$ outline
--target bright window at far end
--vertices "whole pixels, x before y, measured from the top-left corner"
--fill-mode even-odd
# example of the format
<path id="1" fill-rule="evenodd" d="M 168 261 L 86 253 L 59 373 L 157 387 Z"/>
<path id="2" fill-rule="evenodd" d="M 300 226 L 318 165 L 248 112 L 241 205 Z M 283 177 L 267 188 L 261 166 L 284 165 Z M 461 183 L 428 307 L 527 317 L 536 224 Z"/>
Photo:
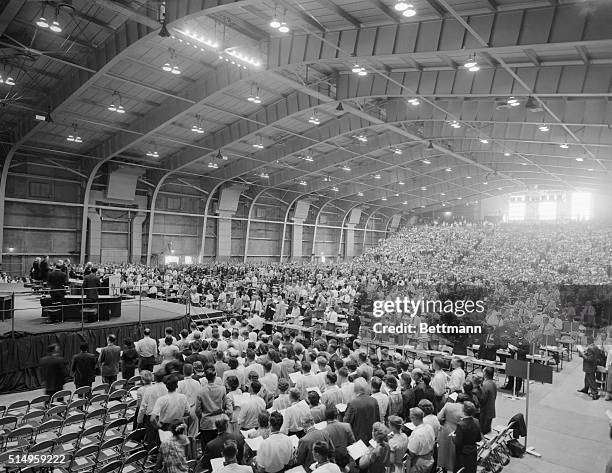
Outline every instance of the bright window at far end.
<path id="1" fill-rule="evenodd" d="M 509 204 L 508 221 L 521 221 L 525 219 L 526 209 L 526 204 L 524 201 L 512 202 L 512 200 Z"/>
<path id="2" fill-rule="evenodd" d="M 571 195 L 571 218 L 577 220 L 588 220 L 591 218 L 592 206 L 592 197 L 591 193 L 587 192 L 573 192 Z"/>
<path id="3" fill-rule="evenodd" d="M 555 220 L 557 217 L 557 201 L 541 201 L 538 205 L 538 216 L 539 220 Z"/>

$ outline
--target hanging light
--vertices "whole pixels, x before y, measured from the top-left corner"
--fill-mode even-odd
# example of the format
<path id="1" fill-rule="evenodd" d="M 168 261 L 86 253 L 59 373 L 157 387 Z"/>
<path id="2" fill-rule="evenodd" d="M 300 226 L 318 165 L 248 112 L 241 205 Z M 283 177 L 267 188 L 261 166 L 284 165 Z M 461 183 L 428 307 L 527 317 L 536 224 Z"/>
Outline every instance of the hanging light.
<path id="1" fill-rule="evenodd" d="M 564 149 L 568 149 L 569 147 L 570 146 L 566 143 L 562 143 L 561 145 L 560 143 L 560 148 Z"/>
<path id="2" fill-rule="evenodd" d="M 401 155 L 403 151 L 399 148 L 394 148 L 393 151 L 393 153 L 397 155 Z"/>
<path id="3" fill-rule="evenodd" d="M 269 175 L 266 171 L 262 171 L 259 175 L 259 177 L 265 179 L 269 179 L 270 176 Z"/>
<path id="4" fill-rule="evenodd" d="M 489 142 L 489 140 L 485 138 L 480 138 L 480 142 L 483 144 L 488 144 Z"/>
<path id="5" fill-rule="evenodd" d="M 122 104 L 122 100 L 120 94 L 116 91 L 114 91 L 112 95 L 112 100 L 111 104 L 107 107 L 108 110 L 114 112 L 121 114 L 125 114 L 125 109 Z"/>
<path id="6" fill-rule="evenodd" d="M 351 168 L 349 166 L 345 165 L 341 167 L 341 169 L 347 172 L 350 172 L 351 170 Z"/>
<path id="7" fill-rule="evenodd" d="M 262 149 L 264 148 L 262 136 L 258 135 L 257 140 L 252 146 L 257 149 Z"/>
<path id="8" fill-rule="evenodd" d="M 442 196 L 446 196 L 446 194 L 444 193 L 439 194 Z"/>
<path id="9" fill-rule="evenodd" d="M 300 180 L 299 183 L 299 185 L 303 186 L 307 186 L 307 181 L 303 180 Z"/>
<path id="10" fill-rule="evenodd" d="M 405 182 L 401 180 L 398 182 L 398 184 L 403 186 L 404 184 L 405 186 Z"/>
<path id="11" fill-rule="evenodd" d="M 423 191 L 426 191 L 427 189 L 427 187 L 426 186 L 422 186 L 420 189 Z"/>
<path id="12" fill-rule="evenodd" d="M 218 164 L 215 162 L 212 161 L 208 163 L 208 168 L 213 169 L 218 169 Z"/>
<path id="13" fill-rule="evenodd" d="M 53 22 L 49 25 L 49 29 L 52 31 L 56 33 L 60 33 L 62 30 L 58 19 L 59 15 L 59 7 L 56 7 L 55 14 Z"/>
<path id="14" fill-rule="evenodd" d="M 544 132 L 545 132 L 549 131 L 549 127 L 545 124 L 543 124 L 539 126 L 539 131 Z"/>
<path id="15" fill-rule="evenodd" d="M 387 197 L 385 196 L 384 196 L 380 199 L 383 201 L 387 201 Z"/>
<path id="16" fill-rule="evenodd" d="M 313 162 L 314 160 L 312 156 L 310 155 L 306 155 L 303 159 L 307 162 Z"/>
<path id="17" fill-rule="evenodd" d="M 250 102 L 257 104 L 261 104 L 262 102 L 261 98 L 259 94 L 259 88 L 256 89 L 256 93 L 254 93 L 254 85 L 251 85 L 250 93 L 248 99 L 246 99 Z"/>
<path id="18" fill-rule="evenodd" d="M 223 154 L 221 150 L 218 150 L 217 154 L 216 154 L 215 158 L 219 160 L 226 161 L 228 160 L 228 158 L 227 156 Z"/>
<path id="19" fill-rule="evenodd" d="M 357 64 L 355 64 L 351 70 L 352 70 L 352 72 L 360 76 L 366 76 L 367 74 L 367 70 L 363 67 Z"/>
<path id="20" fill-rule="evenodd" d="M 332 188 L 331 186 L 331 190 L 334 192 L 339 192 L 339 188 L 337 186 L 333 186 Z"/>
<path id="21" fill-rule="evenodd" d="M 364 143 L 368 141 L 368 138 L 362 133 L 354 137 L 361 142 L 365 142 Z"/>
<path id="22" fill-rule="evenodd" d="M 581 157 L 576 157 L 578 158 L 575 158 L 577 162 L 582 162 L 585 160 Z"/>
<path id="23" fill-rule="evenodd" d="M 78 127 L 76 123 L 72 123 L 73 133 L 68 135 L 66 139 L 67 141 L 77 143 L 81 143 L 83 142 L 81 137 L 79 136 L 78 131 Z"/>
<path id="24" fill-rule="evenodd" d="M 290 29 L 285 21 L 282 21 L 280 27 L 279 25 L 278 31 L 282 33 L 287 33 L 291 30 Z"/>
<path id="25" fill-rule="evenodd" d="M 512 153 L 506 152 L 505 151 L 504 156 L 509 157 L 511 154 Z"/>
<path id="26" fill-rule="evenodd" d="M 402 0 L 399 0 L 394 6 L 395 10 L 399 11 L 403 11 L 409 8 L 409 4 Z"/>
<path id="27" fill-rule="evenodd" d="M 381 175 L 380 174 L 376 174 L 372 177 L 374 177 L 374 179 L 381 179 Z"/>
<path id="28" fill-rule="evenodd" d="M 308 120 L 308 123 L 315 125 L 319 125 L 320 123 L 320 119 L 318 118 L 318 114 L 316 110 L 315 110 Z"/>
<path id="29" fill-rule="evenodd" d="M 507 104 L 513 107 L 520 105 L 520 103 L 515 97 L 511 97 L 507 100 Z"/>
<path id="30" fill-rule="evenodd" d="M 414 106 L 416 106 L 420 104 L 420 100 L 419 102 L 418 98 L 411 98 L 413 99 L 409 99 L 408 102 L 409 103 Z"/>
<path id="31" fill-rule="evenodd" d="M 432 164 L 431 163 L 431 161 L 427 159 L 423 159 L 421 162 L 426 165 Z"/>
<path id="32" fill-rule="evenodd" d="M 416 11 L 413 5 L 412 4 L 408 4 L 406 8 L 403 10 L 402 15 L 406 17 L 412 17 L 416 15 Z"/>
<path id="33" fill-rule="evenodd" d="M 281 24 L 281 23 L 275 15 L 269 24 L 271 28 L 278 29 L 280 28 Z"/>
<path id="34" fill-rule="evenodd" d="M 360 191 L 356 194 L 360 197 L 363 197 L 364 193 L 363 195 L 363 192 Z"/>
<path id="35" fill-rule="evenodd" d="M 166 72 L 169 72 L 175 75 L 180 75 L 181 73 L 180 69 L 177 64 L 176 61 L 176 52 L 173 48 L 169 48 L 170 59 L 162 66 L 162 70 Z"/>
<path id="36" fill-rule="evenodd" d="M 461 128 L 461 124 L 455 120 L 453 120 L 450 124 L 450 126 L 456 129 L 457 129 Z"/>
<path id="37" fill-rule="evenodd" d="M 471 72 L 476 72 L 480 70 L 480 68 L 477 62 L 475 54 L 473 54 L 469 56 L 468 60 L 464 63 L 464 67 L 467 69 Z"/>
<path id="38" fill-rule="evenodd" d="M 195 115 L 196 120 L 191 129 L 192 132 L 199 134 L 204 134 L 204 129 L 202 125 L 202 121 L 200 115 Z"/>
<path id="39" fill-rule="evenodd" d="M 406 205 L 408 204 L 408 201 L 402 201 L 404 202 L 401 204 Z"/>
<path id="40" fill-rule="evenodd" d="M 36 20 L 36 25 L 42 28 L 47 28 L 49 27 L 49 23 L 47 19 L 46 18 L 46 4 L 44 1 L 42 4 L 41 14 L 37 21 Z"/>

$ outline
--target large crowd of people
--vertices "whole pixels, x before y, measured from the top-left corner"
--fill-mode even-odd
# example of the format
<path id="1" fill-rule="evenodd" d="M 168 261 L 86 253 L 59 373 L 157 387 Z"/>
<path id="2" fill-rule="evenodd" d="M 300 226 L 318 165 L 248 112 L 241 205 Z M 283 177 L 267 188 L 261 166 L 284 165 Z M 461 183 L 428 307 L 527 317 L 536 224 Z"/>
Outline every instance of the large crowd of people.
<path id="1" fill-rule="evenodd" d="M 361 339 L 368 334 L 368 307 L 372 300 L 391 300 L 396 297 L 435 298 L 479 297 L 487 300 L 487 310 L 478 322 L 487 328 L 479 342 L 481 358 L 495 359 L 498 348 L 553 340 L 564 331 L 564 323 L 575 323 L 584 329 L 609 325 L 612 275 L 612 228 L 580 225 L 520 226 L 443 225 L 407 227 L 352 261 L 325 265 L 300 262 L 246 264 L 233 261 L 159 268 L 130 264 L 72 266 L 58 261 L 53 271 L 65 272 L 66 278 L 84 276 L 90 292 L 97 290 L 111 274 L 120 277 L 122 291 L 187 303 L 195 313 L 203 307 L 225 312 L 225 322 L 194 325 L 176 335 L 169 329 L 162 340 L 153 340 L 147 330 L 141 341 L 122 340 L 123 351 L 112 335 L 96 361 L 91 358 L 85 345 L 71 366 L 73 377 L 80 383 L 92 384 L 92 370 L 100 369 L 105 382 L 112 383 L 121 372 L 126 380 L 138 370 L 144 384 L 138 391 L 139 412 L 135 424 L 146 429 L 148 446 L 161 445 L 160 465 L 171 472 L 184 471 L 187 459 L 194 458 L 207 468 L 215 458 L 224 457 L 223 473 L 252 467 L 258 472 L 279 473 L 297 465 L 317 473 L 357 470 L 426 473 L 440 471 L 476 472 L 476 443 L 491 429 L 497 393 L 493 366 L 467 375 L 460 355 L 450 365 L 436 357 L 430 365 L 418 359 L 412 362 L 390 349 L 366 349 Z M 314 317 L 334 325 L 344 321 L 351 338 L 338 340 L 314 328 L 311 338 L 298 331 L 279 328 L 284 321 L 308 325 Z M 606 366 L 612 371 L 612 345 L 605 328 L 585 351 L 588 363 L 594 364 L 592 345 L 607 355 Z M 458 355 L 465 353 L 465 343 L 457 339 L 438 339 Z M 40 260 L 33 267 L 32 280 L 40 278 Z M 358 455 L 351 446 L 361 440 L 366 446 Z M 432 339 L 426 336 L 417 341 L 427 348 Z M 423 313 L 418 316 L 433 320 L 441 314 Z M 583 392 L 594 389 L 590 374 Z M 612 399 L 611 375 L 606 399 Z M 516 387 L 510 377 L 505 388 Z"/>

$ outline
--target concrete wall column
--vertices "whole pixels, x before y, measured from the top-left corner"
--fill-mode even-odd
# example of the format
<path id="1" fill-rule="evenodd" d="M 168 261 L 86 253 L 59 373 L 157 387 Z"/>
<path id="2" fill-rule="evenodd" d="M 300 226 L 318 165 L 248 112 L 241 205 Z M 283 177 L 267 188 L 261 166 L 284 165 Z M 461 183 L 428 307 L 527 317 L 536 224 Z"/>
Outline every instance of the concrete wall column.
<path id="1" fill-rule="evenodd" d="M 355 255 L 355 224 L 349 223 L 346 225 L 345 240 L 345 260 L 351 260 Z"/>
<path id="2" fill-rule="evenodd" d="M 232 237 L 232 221 L 231 219 L 234 214 L 232 212 L 224 211 L 220 211 L 217 221 L 216 255 L 217 259 L 223 260 L 224 259 L 229 259 L 231 255 Z"/>
<path id="3" fill-rule="evenodd" d="M 101 217 L 95 210 L 90 208 L 87 216 L 88 226 L 87 242 L 89 247 L 88 260 L 95 263 L 101 263 Z"/>
<path id="4" fill-rule="evenodd" d="M 131 247 L 130 262 L 136 264 L 140 264 L 142 256 L 142 229 L 146 216 L 144 213 L 138 213 L 132 218 L 131 225 Z"/>
<path id="5" fill-rule="evenodd" d="M 294 218 L 292 231 L 291 246 L 291 260 L 301 260 L 303 255 L 302 249 L 303 247 L 303 227 L 304 219 L 296 219 Z"/>

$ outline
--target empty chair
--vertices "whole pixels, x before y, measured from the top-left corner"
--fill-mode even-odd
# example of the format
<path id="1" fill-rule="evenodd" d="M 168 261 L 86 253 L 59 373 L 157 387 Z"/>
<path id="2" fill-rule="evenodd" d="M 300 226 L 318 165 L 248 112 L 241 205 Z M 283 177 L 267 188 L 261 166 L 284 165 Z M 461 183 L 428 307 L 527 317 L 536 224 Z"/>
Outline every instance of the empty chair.
<path id="1" fill-rule="evenodd" d="M 136 410 L 138 406 L 138 401 L 134 399 L 129 398 L 126 404 L 127 404 L 125 414 L 126 417 L 130 417 L 136 414 Z"/>
<path id="2" fill-rule="evenodd" d="M 107 405 L 110 405 L 114 403 L 121 402 L 128 396 L 128 392 L 124 389 L 118 389 L 118 390 L 111 392 L 108 397 Z"/>
<path id="3" fill-rule="evenodd" d="M 65 405 L 58 405 L 53 407 L 51 407 L 47 412 L 46 410 L 45 420 L 54 419 L 64 420 L 66 412 L 67 412 L 67 406 Z"/>
<path id="4" fill-rule="evenodd" d="M 149 470 L 155 468 L 157 461 L 157 457 L 159 453 L 159 448 L 160 447 L 156 446 L 149 450 L 147 456 L 145 460 L 144 466 L 145 470 Z"/>
<path id="5" fill-rule="evenodd" d="M 9 432 L 14 429 L 15 429 L 18 421 L 18 417 L 14 416 L 7 416 L 0 419 L 0 439 Z"/>
<path id="6" fill-rule="evenodd" d="M 117 436 L 104 441 L 100 447 L 99 453 L 96 459 L 96 464 L 103 464 L 119 459 L 121 456 L 121 452 L 120 448 L 123 443 L 123 437 Z"/>
<path id="7" fill-rule="evenodd" d="M 85 399 L 76 399 L 68 404 L 67 409 L 67 415 L 73 414 L 73 413 L 81 411 L 81 412 L 84 411 L 87 405 L 87 400 Z"/>
<path id="8" fill-rule="evenodd" d="M 53 406 L 59 405 L 68 404 L 73 393 L 69 390 L 61 390 L 52 395 L 48 405 Z"/>
<path id="9" fill-rule="evenodd" d="M 29 446 L 34 434 L 34 428 L 27 426 L 23 426 L 25 427 L 20 427 L 13 430 L 6 435 L 3 447 L 7 450 L 16 450 L 25 451 Z"/>
<path id="10" fill-rule="evenodd" d="M 193 459 L 188 461 L 187 462 L 188 473 L 195 473 L 196 468 L 197 464 L 197 460 Z"/>
<path id="11" fill-rule="evenodd" d="M 148 454 L 147 450 L 140 450 L 131 454 L 126 457 L 123 463 L 123 468 L 122 473 L 144 473 L 144 467 Z"/>
<path id="12" fill-rule="evenodd" d="M 73 455 L 70 462 L 66 467 L 56 468 L 55 471 L 64 473 L 85 472 L 91 472 L 95 466 L 95 455 L 98 451 L 98 445 L 89 445 L 77 450 Z"/>
<path id="13" fill-rule="evenodd" d="M 43 410 L 47 408 L 50 400 L 50 396 L 48 395 L 42 395 L 35 398 L 31 401 L 30 402 L 30 409 L 34 408 L 39 409 L 43 409 Z"/>
<path id="14" fill-rule="evenodd" d="M 107 409 L 103 408 L 96 409 L 86 414 L 85 423 L 84 421 L 83 427 L 85 429 L 95 425 L 103 425 L 106 417 Z"/>
<path id="15" fill-rule="evenodd" d="M 126 428 L 128 424 L 128 420 L 124 418 L 120 418 L 114 420 L 107 424 L 106 424 L 103 436 L 102 438 L 104 439 L 117 436 L 121 436 L 123 438 Z"/>
<path id="16" fill-rule="evenodd" d="M 111 393 L 117 390 L 122 389 L 123 389 L 126 383 L 126 380 L 122 379 L 116 381 L 111 384 L 109 389 L 109 393 Z"/>
<path id="17" fill-rule="evenodd" d="M 99 444 L 104 428 L 104 424 L 97 424 L 83 430 L 79 439 L 78 448 L 94 444 Z"/>
<path id="18" fill-rule="evenodd" d="M 142 380 L 140 375 L 136 375 L 134 376 L 133 376 L 127 380 L 126 385 L 127 386 L 133 387 L 134 386 L 138 387 L 142 384 Z"/>
<path id="19" fill-rule="evenodd" d="M 108 401 L 108 395 L 106 394 L 92 394 L 92 395 L 87 405 L 87 410 L 89 411 L 93 409 L 98 409 L 102 407 L 106 407 L 106 405 Z"/>
<path id="20" fill-rule="evenodd" d="M 88 398 L 90 396 L 92 392 L 92 388 L 89 386 L 83 386 L 76 389 L 73 394 L 72 399 L 84 398 Z"/>
<path id="21" fill-rule="evenodd" d="M 120 418 L 125 418 L 125 415 L 127 407 L 127 403 L 119 403 L 113 405 L 107 409 L 107 414 L 106 419 L 107 421 Z"/>
<path id="22" fill-rule="evenodd" d="M 23 400 L 14 402 L 8 406 L 5 412 L 5 415 L 13 415 L 19 417 L 23 416 L 28 412 L 30 404 L 28 400 Z"/>
<path id="23" fill-rule="evenodd" d="M 102 384 L 94 386 L 91 391 L 92 394 L 97 394 L 101 393 L 105 394 L 108 393 L 110 387 L 108 383 L 102 383 Z"/>
<path id="24" fill-rule="evenodd" d="M 130 453 L 140 449 L 144 448 L 144 443 L 143 443 L 146 432 L 146 429 L 140 428 L 129 433 L 125 439 L 124 443 L 123 448 L 124 453 Z"/>
<path id="25" fill-rule="evenodd" d="M 55 444 L 55 440 L 44 440 L 29 447 L 28 454 L 38 453 L 39 454 L 46 454 L 50 453 Z"/>
<path id="26" fill-rule="evenodd" d="M 30 426 L 36 428 L 42 423 L 45 416 L 45 410 L 32 410 L 24 415 L 21 420 L 20 425 L 23 426 Z"/>
<path id="27" fill-rule="evenodd" d="M 75 413 L 66 417 L 64 421 L 61 429 L 61 433 L 63 434 L 71 432 L 82 432 L 83 426 L 85 419 L 85 414 L 81 412 Z"/>
<path id="28" fill-rule="evenodd" d="M 38 442 L 45 440 L 55 440 L 57 437 L 64 421 L 56 419 L 52 419 L 46 421 L 39 425 L 36 430 L 34 440 Z"/>
<path id="29" fill-rule="evenodd" d="M 4 469 L 3 473 L 15 472 L 19 471 L 19 467 L 10 468 L 8 464 L 9 459 L 14 456 L 22 454 L 23 452 L 16 450 L 10 450 L 0 453 L 0 465 L 4 465 Z M 143 470 L 138 470 L 141 471 Z"/>
<path id="30" fill-rule="evenodd" d="M 123 463 L 121 460 L 115 460 L 103 466 L 103 467 L 96 470 L 96 473 L 118 473 L 122 471 Z"/>
<path id="31" fill-rule="evenodd" d="M 54 455 L 69 455 L 77 449 L 78 444 L 81 433 L 79 432 L 68 432 L 70 433 L 65 433 L 58 437 L 54 443 L 53 449 L 51 453 Z"/>

